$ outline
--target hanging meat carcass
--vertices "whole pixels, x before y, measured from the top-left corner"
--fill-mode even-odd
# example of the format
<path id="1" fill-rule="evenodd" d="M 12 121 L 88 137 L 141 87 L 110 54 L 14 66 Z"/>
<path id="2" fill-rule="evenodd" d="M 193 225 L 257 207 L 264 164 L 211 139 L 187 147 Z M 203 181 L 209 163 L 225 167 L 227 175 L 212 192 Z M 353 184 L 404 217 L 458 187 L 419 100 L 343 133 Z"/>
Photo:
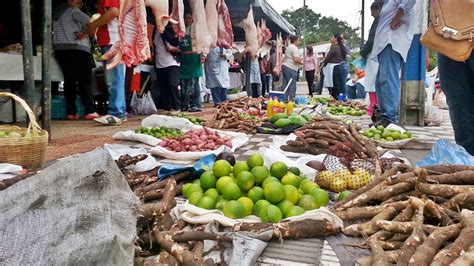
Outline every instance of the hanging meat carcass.
<path id="1" fill-rule="evenodd" d="M 109 61 L 106 68 L 110 69 L 123 62 L 128 66 L 137 65 L 150 58 L 150 49 L 147 37 L 147 27 L 145 6 L 143 0 L 122 0 L 120 4 L 118 20 L 119 20 L 119 32 L 120 40 L 103 56 L 103 60 Z"/>
<path id="2" fill-rule="evenodd" d="M 244 53 L 250 53 L 253 58 L 255 58 L 259 47 L 258 39 L 257 34 L 257 29 L 254 20 L 254 18 L 252 6 L 250 6 L 250 10 L 249 10 L 247 18 L 241 21 L 238 25 L 240 27 L 244 29 L 245 33 L 245 37 L 246 43 Z"/>
<path id="3" fill-rule="evenodd" d="M 185 32 L 184 13 L 184 5 L 183 0 L 173 0 L 173 4 L 172 8 L 171 19 L 177 22 L 176 24 L 173 24 L 173 29 L 176 34 L 177 37 L 181 39 L 185 36 Z"/>
<path id="4" fill-rule="evenodd" d="M 283 62 L 283 56 L 284 58 L 283 51 L 283 40 L 280 32 L 280 34 L 277 35 L 276 46 L 276 62 L 275 66 L 273 70 L 273 74 L 276 76 L 280 76 L 282 66 Z"/>
<path id="5" fill-rule="evenodd" d="M 207 0 L 205 8 L 205 11 L 207 20 L 207 24 L 210 36 L 211 36 L 211 47 L 215 47 L 217 43 L 218 35 L 218 15 L 217 4 L 217 0 Z"/>
<path id="6" fill-rule="evenodd" d="M 237 49 L 234 44 L 234 36 L 232 28 L 231 20 L 228 8 L 225 3 L 225 0 L 220 0 L 218 8 L 218 35 L 217 46 L 227 49 Z"/>
<path id="7" fill-rule="evenodd" d="M 263 46 L 262 43 L 263 39 L 261 26 L 260 25 L 260 21 L 257 21 L 256 27 L 257 31 L 257 38 L 258 44 L 258 48 L 261 48 Z"/>
<path id="8" fill-rule="evenodd" d="M 261 48 L 271 39 L 272 35 L 271 31 L 270 30 L 267 26 L 266 24 L 266 20 L 262 19 L 261 22 L 261 31 L 262 37 L 261 44 L 260 42 L 259 48 Z"/>
<path id="9" fill-rule="evenodd" d="M 212 37 L 210 36 L 206 20 L 206 14 L 203 0 L 188 0 L 191 8 L 196 37 L 196 52 L 199 53 L 207 54 L 211 45 Z"/>
<path id="10" fill-rule="evenodd" d="M 150 7 L 155 18 L 157 30 L 159 33 L 163 33 L 170 20 L 169 11 L 169 4 L 168 0 L 143 0 L 145 1 L 145 5 Z M 146 21 L 146 17 L 145 15 L 145 19 Z M 183 19 L 183 23 L 184 25 L 184 21 Z"/>

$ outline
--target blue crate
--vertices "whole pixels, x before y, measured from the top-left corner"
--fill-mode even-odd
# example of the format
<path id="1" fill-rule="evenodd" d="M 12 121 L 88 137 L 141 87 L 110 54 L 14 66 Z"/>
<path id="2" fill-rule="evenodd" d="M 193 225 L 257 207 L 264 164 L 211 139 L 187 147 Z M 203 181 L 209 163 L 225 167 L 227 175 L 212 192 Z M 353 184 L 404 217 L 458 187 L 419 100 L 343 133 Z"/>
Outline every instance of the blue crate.
<path id="1" fill-rule="evenodd" d="M 51 119 L 54 120 L 66 120 L 67 118 L 66 103 L 64 96 L 53 96 L 51 102 Z M 76 101 L 77 110 L 77 114 L 81 117 L 85 116 L 84 109 L 80 96 L 77 96 Z"/>

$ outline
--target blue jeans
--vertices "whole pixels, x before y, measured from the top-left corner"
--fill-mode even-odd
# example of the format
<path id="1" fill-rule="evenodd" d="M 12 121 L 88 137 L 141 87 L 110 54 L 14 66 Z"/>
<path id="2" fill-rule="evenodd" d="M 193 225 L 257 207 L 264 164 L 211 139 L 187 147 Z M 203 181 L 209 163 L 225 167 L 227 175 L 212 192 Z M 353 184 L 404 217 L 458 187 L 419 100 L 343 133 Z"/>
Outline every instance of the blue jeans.
<path id="1" fill-rule="evenodd" d="M 221 104 L 227 100 L 227 90 L 226 88 L 216 87 L 215 88 L 211 88 L 211 92 L 214 104 L 216 106 Z"/>
<path id="2" fill-rule="evenodd" d="M 184 111 L 189 109 L 189 103 L 191 100 L 191 108 L 194 109 L 202 109 L 201 100 L 201 89 L 199 83 L 199 78 L 192 78 L 190 79 L 182 79 L 181 82 L 181 110 Z"/>
<path id="3" fill-rule="evenodd" d="M 296 94 L 297 71 L 290 68 L 284 65 L 282 67 L 282 90 L 284 90 L 287 86 L 291 78 L 292 80 L 285 94 L 285 100 L 294 101 Z"/>
<path id="4" fill-rule="evenodd" d="M 440 54 L 438 54 L 438 64 L 440 77 L 441 87 L 446 97 L 452 125 L 454 130 L 456 143 L 462 146 L 472 155 L 474 155 L 474 108 L 471 106 L 474 102 L 474 53 L 471 53 L 471 56 L 464 62 L 458 62 Z"/>
<path id="5" fill-rule="evenodd" d="M 108 103 L 108 114 L 115 116 L 119 118 L 124 118 L 126 114 L 125 88 L 125 68 L 124 64 L 120 64 L 112 69 L 105 71 L 106 79 L 108 87 L 109 98 Z M 106 46 L 100 46 L 102 54 L 108 53 L 107 52 L 113 46 L 110 45 Z M 104 69 L 106 66 L 106 62 L 104 62 Z"/>
<path id="6" fill-rule="evenodd" d="M 345 64 L 341 64 L 341 73 L 340 93 L 343 93 L 345 96 L 347 93 L 346 83 L 347 81 L 347 77 L 349 73 L 349 64 L 347 63 L 343 63 Z"/>
<path id="7" fill-rule="evenodd" d="M 400 102 L 400 83 L 401 85 L 399 74 L 403 61 L 403 59 L 399 53 L 393 50 L 391 44 L 389 44 L 378 54 L 379 68 L 376 78 L 376 92 L 378 99 L 381 112 L 382 118 L 392 123 L 397 124 L 398 122 L 398 113 Z"/>
<path id="8" fill-rule="evenodd" d="M 366 97 L 366 93 L 364 87 L 359 83 L 357 83 L 353 86 L 346 86 L 346 91 L 347 99 L 365 99 Z"/>

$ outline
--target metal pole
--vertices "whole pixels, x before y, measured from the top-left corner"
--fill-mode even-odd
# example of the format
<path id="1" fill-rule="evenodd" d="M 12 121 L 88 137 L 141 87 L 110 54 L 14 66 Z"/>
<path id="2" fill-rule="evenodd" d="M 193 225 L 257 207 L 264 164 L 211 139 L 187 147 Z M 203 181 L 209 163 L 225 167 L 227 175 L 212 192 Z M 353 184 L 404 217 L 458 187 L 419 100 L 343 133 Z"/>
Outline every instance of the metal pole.
<path id="1" fill-rule="evenodd" d="M 361 48 L 364 44 L 365 40 L 365 0 L 362 0 L 361 18 Z"/>
<path id="2" fill-rule="evenodd" d="M 306 22 L 307 18 L 306 11 L 307 7 L 306 6 L 306 0 L 303 0 L 303 37 L 303 73 L 305 80 L 306 78 L 306 77 L 304 69 L 306 58 Z"/>
<path id="3" fill-rule="evenodd" d="M 23 27 L 22 34 L 23 48 L 23 60 L 24 82 L 24 87 L 26 99 L 27 102 L 33 111 L 36 111 L 35 100 L 34 68 L 33 48 L 32 37 L 30 1 L 28 0 L 21 0 L 21 15 Z"/>
<path id="4" fill-rule="evenodd" d="M 43 0 L 43 38 L 42 61 L 42 85 L 43 89 L 42 118 L 42 128 L 48 131 L 50 139 L 51 137 L 51 130 L 50 126 L 51 116 L 51 75 L 50 71 L 51 55 L 51 49 L 52 43 L 51 34 L 52 12 L 52 5 L 51 0 Z"/>

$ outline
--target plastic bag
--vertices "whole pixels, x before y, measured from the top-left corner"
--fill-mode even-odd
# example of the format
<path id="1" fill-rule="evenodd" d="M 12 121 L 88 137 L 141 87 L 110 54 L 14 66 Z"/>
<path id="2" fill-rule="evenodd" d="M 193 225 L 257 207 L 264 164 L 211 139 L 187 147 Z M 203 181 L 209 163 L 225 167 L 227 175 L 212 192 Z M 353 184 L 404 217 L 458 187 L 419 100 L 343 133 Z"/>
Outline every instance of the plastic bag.
<path id="1" fill-rule="evenodd" d="M 201 168 L 204 166 L 212 167 L 216 159 L 216 155 L 212 154 L 209 155 L 205 156 L 204 156 L 191 167 L 183 167 L 183 165 L 170 164 L 162 165 L 158 171 L 158 175 L 160 179 L 161 180 L 165 179 L 171 175 L 174 175 L 181 172 L 187 171 L 191 171 L 193 176 L 200 176 L 205 170 Z"/>
<path id="2" fill-rule="evenodd" d="M 141 103 L 139 106 L 138 110 L 138 114 L 147 115 L 153 114 L 157 113 L 157 109 L 152 97 L 151 92 L 150 90 L 148 93 L 142 96 Z"/>
<path id="3" fill-rule="evenodd" d="M 131 99 L 130 106 L 132 113 L 136 114 L 140 114 L 139 113 L 138 111 L 141 104 L 141 100 L 143 99 L 138 98 L 137 94 L 138 93 L 134 92 Z"/>
<path id="4" fill-rule="evenodd" d="M 443 121 L 444 121 L 444 117 L 441 111 L 437 108 L 433 106 L 425 105 L 425 116 L 424 121 L 425 119 L 425 125 L 430 126 L 440 126 Z"/>
<path id="5" fill-rule="evenodd" d="M 447 100 L 445 95 L 442 91 L 440 94 L 439 92 L 438 100 L 439 108 L 442 109 L 446 109 L 446 110 L 448 109 Z"/>
<path id="6" fill-rule="evenodd" d="M 366 68 L 367 62 L 365 59 L 361 58 L 356 58 L 358 59 L 354 59 L 351 63 L 353 65 L 358 69 L 360 70 L 364 70 Z"/>
<path id="7" fill-rule="evenodd" d="M 474 157 L 469 154 L 463 147 L 453 142 L 443 139 L 439 139 L 441 140 L 436 141 L 431 150 L 422 160 L 416 163 L 416 167 L 423 167 L 432 165 L 445 164 L 473 165 L 474 165 Z"/>

